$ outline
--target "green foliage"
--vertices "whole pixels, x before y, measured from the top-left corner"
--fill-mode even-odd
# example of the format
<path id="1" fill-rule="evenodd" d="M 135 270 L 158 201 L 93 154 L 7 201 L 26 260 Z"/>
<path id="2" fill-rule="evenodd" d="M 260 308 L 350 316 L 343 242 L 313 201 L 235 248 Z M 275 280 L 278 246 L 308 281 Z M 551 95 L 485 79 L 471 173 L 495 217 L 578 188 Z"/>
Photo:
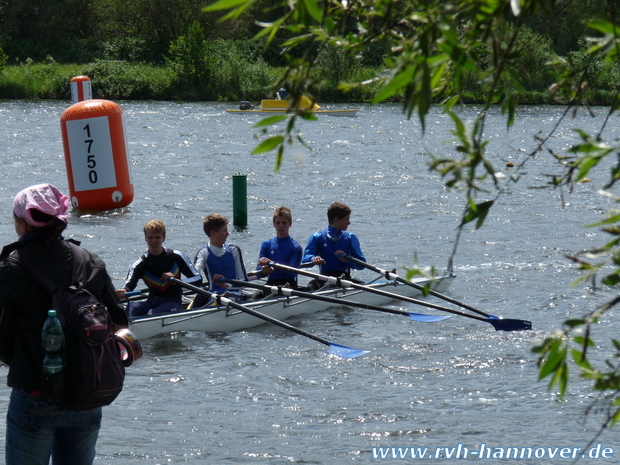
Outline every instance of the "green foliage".
<path id="1" fill-rule="evenodd" d="M 8 55 L 14 59 L 11 61 L 20 61 L 29 58 L 35 62 L 43 62 L 48 56 L 52 56 L 54 60 L 62 64 L 73 63 L 85 63 L 94 60 L 102 55 L 103 44 L 98 40 L 92 38 L 80 39 L 57 39 L 53 40 L 33 38 L 25 38 L 17 40 L 11 40 L 7 42 L 6 49 Z"/>
<path id="2" fill-rule="evenodd" d="M 559 55 L 564 56 L 578 48 L 578 42 L 591 33 L 584 20 L 607 12 L 610 7 L 614 7 L 613 3 L 606 0 L 568 1 L 556 1 L 550 2 L 535 2 L 537 9 L 536 14 L 528 15 L 524 20 L 526 25 L 532 30 L 550 39 L 553 43 L 553 50 Z"/>
<path id="3" fill-rule="evenodd" d="M 200 12 L 205 0 L 135 0 L 130 2 L 117 0 L 98 0 L 98 13 L 101 23 L 97 23 L 97 36 L 107 41 L 122 38 L 130 38 L 141 41 L 148 46 L 148 53 L 141 54 L 142 60 L 148 54 L 148 61 L 155 63 L 162 63 L 169 50 L 171 43 L 186 34 L 191 25 L 202 17 Z"/>
<path id="4" fill-rule="evenodd" d="M 367 2 L 296 2 L 249 0 L 215 2 L 203 13 L 204 0 L 95 0 L 19 1 L 0 3 L 0 42 L 11 63 L 26 62 L 43 63 L 49 55 L 58 63 L 90 63 L 107 60 L 118 60 L 133 63 L 170 64 L 178 78 L 172 90 L 175 98 L 207 99 L 216 98 L 258 98 L 278 86 L 279 75 L 274 68 L 285 67 L 297 60 L 308 65 L 296 75 L 319 101 L 372 101 L 381 91 L 380 100 L 409 102 L 405 108 L 409 115 L 416 111 L 421 121 L 430 104 L 442 102 L 454 89 L 461 102 L 503 102 L 509 115 L 512 100 L 531 103 L 553 103 L 553 95 L 547 89 L 553 82 L 553 69 L 545 65 L 547 57 L 555 51 L 559 70 L 564 59 L 577 64 L 589 59 L 582 96 L 597 104 L 607 104 L 614 99 L 614 90 L 620 74 L 615 62 L 592 57 L 583 39 L 587 27 L 596 28 L 598 40 L 608 40 L 610 33 L 596 19 L 587 24 L 582 19 L 607 11 L 612 3 L 601 0 L 591 0 L 587 2 L 479 1 L 467 0 L 450 7 L 439 1 L 380 1 L 371 8 Z M 196 84 L 216 77 L 200 78 L 196 66 L 205 54 L 201 47 L 191 46 L 193 23 L 198 23 L 208 44 L 223 40 L 234 42 L 233 62 L 206 86 Z M 250 69 L 256 66 L 259 76 L 235 76 L 235 69 Z M 561 90 L 554 94 L 566 102 L 578 95 Z M 523 18 L 510 14 L 509 5 L 519 5 Z M 408 73 L 415 69 L 414 79 L 408 80 Z M 259 62 L 248 58 L 258 52 Z M 262 40 L 248 41 L 256 33 Z M 424 58 L 416 50 L 429 50 Z M 269 75 L 270 85 L 264 84 L 264 75 Z M 509 57 L 505 64 L 497 59 L 503 56 Z M 213 82 L 222 82 L 223 88 L 217 89 Z M 187 84 L 190 74 L 195 82 Z M 228 22 L 218 20 L 228 15 Z"/>
<path id="5" fill-rule="evenodd" d="M 93 97 L 107 99 L 157 99 L 166 100 L 172 97 L 172 84 L 175 74 L 168 69 L 127 63 L 119 61 L 99 61 L 83 67 L 80 74 L 88 76 L 92 82 Z"/>
<path id="6" fill-rule="evenodd" d="M 230 100 L 259 100 L 269 96 L 270 90 L 278 80 L 279 71 L 268 66 L 260 55 L 258 47 L 248 47 L 246 43 L 218 40 L 211 44 L 210 48 L 212 52 L 214 69 L 211 82 L 213 89 L 217 91 L 219 99 Z"/>
<path id="7" fill-rule="evenodd" d="M 539 368 L 539 381 L 549 377 L 549 391 L 557 387 L 559 399 L 564 398 L 569 384 L 570 365 L 574 365 L 579 371 L 580 377 L 591 381 L 593 390 L 600 392 L 592 406 L 598 406 L 606 410 L 606 418 L 602 427 L 613 427 L 620 419 L 620 341 L 611 339 L 612 351 L 613 356 L 606 361 L 605 371 L 595 368 L 590 360 L 589 354 L 597 345 L 591 336 L 593 326 L 602 312 L 598 311 L 581 319 L 565 320 L 564 329 L 552 337 L 546 339 L 534 348 L 533 352 L 539 354 L 538 364 Z"/>
<path id="8" fill-rule="evenodd" d="M 77 69 L 74 67 L 64 67 L 55 62 L 50 56 L 44 63 L 36 64 L 31 60 L 27 60 L 23 63 L 16 67 L 7 67 L 3 73 L 0 73 L 0 98 L 66 98 L 70 93 L 69 83 L 71 78 L 76 75 L 70 71 Z"/>
<path id="9" fill-rule="evenodd" d="M 595 92 L 607 91 L 614 92 L 618 87 L 620 80 L 620 68 L 617 61 L 607 59 L 609 56 L 604 54 L 597 47 L 591 48 L 591 44 L 581 39 L 579 49 L 568 53 L 568 58 L 574 68 L 583 70 L 583 80 L 586 86 L 588 96 Z"/>
<path id="10" fill-rule="evenodd" d="M 315 81 L 312 91 L 316 96 L 320 95 L 320 100 L 335 101 L 368 101 L 372 99 L 378 90 L 378 86 L 351 86 L 347 83 L 362 82 L 376 75 L 376 68 L 363 68 L 362 63 L 362 57 L 346 53 L 341 48 L 328 46 L 322 49 L 317 59 L 314 77 Z"/>
<path id="11" fill-rule="evenodd" d="M 526 27 L 522 27 L 515 31 L 513 26 L 509 25 L 506 32 L 508 38 L 515 37 L 514 49 L 512 52 L 514 55 L 509 66 L 510 71 L 519 75 L 521 80 L 521 84 L 528 90 L 537 90 L 546 89 L 555 82 L 555 76 L 552 69 L 545 65 L 555 55 L 552 42 L 550 38 L 534 32 L 530 29 Z M 502 47 L 509 47 L 509 43 L 504 42 Z"/>
<path id="12" fill-rule="evenodd" d="M 203 30 L 198 22 L 193 22 L 186 35 L 180 37 L 171 44 L 166 64 L 175 73 L 175 87 L 178 94 L 185 98 L 193 98 L 212 99 L 214 94 L 212 86 L 212 68 L 215 64 L 214 56 L 207 43 Z"/>
<path id="13" fill-rule="evenodd" d="M 2 73 L 6 64 L 8 60 L 8 56 L 5 54 L 3 49 L 1 45 L 0 46 L 0 74 Z"/>
<path id="14" fill-rule="evenodd" d="M 146 39 L 126 37 L 121 37 L 111 40 L 102 42 L 101 45 L 102 50 L 99 55 L 103 60 L 115 60 L 131 62 L 149 62 L 150 53 Z M 96 61 L 94 59 L 87 61 Z"/>
<path id="15" fill-rule="evenodd" d="M 261 45 L 256 43 L 221 41 L 204 42 L 204 53 L 201 60 L 196 60 L 193 54 L 184 54 L 185 36 L 171 53 L 175 60 L 169 59 L 169 66 L 156 66 L 146 63 L 135 63 L 118 60 L 100 60 L 84 65 L 60 65 L 50 58 L 42 63 L 36 63 L 31 58 L 18 65 L 5 66 L 5 73 L 0 73 L 0 98 L 68 98 L 70 94 L 69 83 L 71 78 L 80 74 L 89 76 L 93 84 L 93 93 L 96 98 L 119 99 L 200 100 L 259 100 L 269 96 L 271 87 L 278 81 L 279 70 L 268 66 L 261 58 Z"/>

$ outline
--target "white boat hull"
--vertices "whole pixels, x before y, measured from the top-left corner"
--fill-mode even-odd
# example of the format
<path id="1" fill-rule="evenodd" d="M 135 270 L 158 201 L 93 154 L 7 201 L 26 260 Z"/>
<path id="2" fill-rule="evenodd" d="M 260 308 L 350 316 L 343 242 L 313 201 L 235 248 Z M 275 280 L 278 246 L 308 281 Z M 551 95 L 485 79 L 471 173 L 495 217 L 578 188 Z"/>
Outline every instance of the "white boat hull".
<path id="1" fill-rule="evenodd" d="M 175 332 L 190 331 L 213 332 L 232 332 L 250 328 L 266 323 L 261 319 L 253 316 L 231 307 L 208 307 L 179 313 L 131 318 L 129 324 L 130 331 L 140 340 Z M 279 298 L 255 302 L 249 302 L 242 304 L 256 311 L 280 320 L 284 320 L 292 316 L 313 313 L 324 310 L 335 305 L 326 302 L 298 297 L 281 297 Z M 377 306 L 389 303 L 390 299 L 380 295 L 356 289 L 333 288 L 317 294 L 344 299 Z M 381 289 L 394 294 L 410 297 L 421 294 L 417 289 L 403 284 L 390 282 L 378 282 L 368 285 L 374 288 Z M 454 275 L 437 278 L 433 283 L 432 288 L 440 292 L 448 288 Z M 412 281 L 423 286 L 429 282 L 425 279 L 416 279 Z"/>

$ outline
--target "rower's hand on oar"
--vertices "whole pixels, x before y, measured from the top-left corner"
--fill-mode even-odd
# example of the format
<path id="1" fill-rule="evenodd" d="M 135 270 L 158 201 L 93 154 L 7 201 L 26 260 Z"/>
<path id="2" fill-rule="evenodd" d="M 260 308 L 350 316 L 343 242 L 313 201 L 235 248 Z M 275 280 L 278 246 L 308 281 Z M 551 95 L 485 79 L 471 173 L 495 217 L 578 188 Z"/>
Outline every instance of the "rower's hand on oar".
<path id="1" fill-rule="evenodd" d="M 314 256 L 312 259 L 312 263 L 315 265 L 323 265 L 325 262 L 322 257 L 318 256 Z"/>
<path id="2" fill-rule="evenodd" d="M 166 272 L 162 274 L 162 281 L 166 282 L 170 282 L 174 285 L 176 284 L 169 279 L 175 277 L 174 274 L 173 274 L 169 272 Z"/>
<path id="3" fill-rule="evenodd" d="M 269 258 L 265 257 L 261 257 L 258 262 L 258 263 L 261 267 L 261 274 L 265 276 L 271 274 L 274 270 L 274 268 L 270 266 L 269 265 L 271 261 Z"/>
<path id="4" fill-rule="evenodd" d="M 127 300 L 126 293 L 126 289 L 122 288 L 116 290 L 118 296 L 121 301 L 123 301 Z"/>
<path id="5" fill-rule="evenodd" d="M 341 262 L 346 263 L 349 261 L 345 258 L 343 258 L 347 255 L 341 250 L 339 250 L 334 253 L 334 255 L 336 255 L 338 257 Z"/>
<path id="6" fill-rule="evenodd" d="M 226 284 L 226 279 L 223 275 L 219 274 L 215 274 L 213 277 L 214 283 L 220 287 L 225 288 L 223 289 L 227 289 L 231 286 L 227 283 Z"/>

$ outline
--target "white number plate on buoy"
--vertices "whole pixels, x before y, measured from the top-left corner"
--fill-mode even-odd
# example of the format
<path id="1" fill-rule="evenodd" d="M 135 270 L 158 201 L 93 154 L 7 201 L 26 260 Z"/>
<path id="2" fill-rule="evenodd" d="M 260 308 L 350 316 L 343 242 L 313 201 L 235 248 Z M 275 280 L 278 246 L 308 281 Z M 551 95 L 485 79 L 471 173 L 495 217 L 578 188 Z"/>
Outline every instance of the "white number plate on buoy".
<path id="1" fill-rule="evenodd" d="M 84 191 L 114 187 L 116 186 L 116 176 L 108 116 L 103 116 L 85 119 L 67 121 L 66 125 L 74 186 L 75 191 Z"/>

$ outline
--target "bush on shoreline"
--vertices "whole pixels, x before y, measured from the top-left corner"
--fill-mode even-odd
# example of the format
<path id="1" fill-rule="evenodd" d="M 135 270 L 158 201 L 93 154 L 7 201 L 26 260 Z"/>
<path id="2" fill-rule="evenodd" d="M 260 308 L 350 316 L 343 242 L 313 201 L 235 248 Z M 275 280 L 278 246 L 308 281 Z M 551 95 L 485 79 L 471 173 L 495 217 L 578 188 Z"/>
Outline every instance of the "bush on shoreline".
<path id="1" fill-rule="evenodd" d="M 0 65 L 0 99 L 70 99 L 70 80 L 77 75 L 86 75 L 92 80 L 93 98 L 117 100 L 223 101 L 257 100 L 273 97 L 273 88 L 282 74 L 282 68 L 269 66 L 258 52 L 244 42 L 219 40 L 208 42 L 202 40 L 200 30 L 196 29 L 193 36 L 183 37 L 171 45 L 172 57 L 165 65 L 108 60 L 101 60 L 85 64 L 58 64 L 51 56 L 38 64 L 29 59 L 16 65 Z M 380 83 L 354 87 L 346 93 L 338 88 L 341 82 L 367 82 L 380 73 L 380 68 L 364 66 L 363 62 L 330 51 L 318 60 L 314 72 L 315 83 L 312 87 L 313 97 L 320 102 L 370 102 L 380 88 Z M 615 97 L 613 86 L 618 73 L 614 66 L 605 63 L 598 66 L 602 72 L 592 76 L 593 85 L 587 94 L 588 102 L 593 105 L 609 105 Z M 471 71 L 466 77 L 465 89 L 460 100 L 464 103 L 482 103 L 486 76 L 482 71 Z M 517 93 L 516 100 L 521 104 L 559 104 L 549 89 L 531 86 Z M 193 59 L 194 53 L 185 53 L 189 42 L 195 47 L 204 46 L 204 61 L 198 63 Z"/>

